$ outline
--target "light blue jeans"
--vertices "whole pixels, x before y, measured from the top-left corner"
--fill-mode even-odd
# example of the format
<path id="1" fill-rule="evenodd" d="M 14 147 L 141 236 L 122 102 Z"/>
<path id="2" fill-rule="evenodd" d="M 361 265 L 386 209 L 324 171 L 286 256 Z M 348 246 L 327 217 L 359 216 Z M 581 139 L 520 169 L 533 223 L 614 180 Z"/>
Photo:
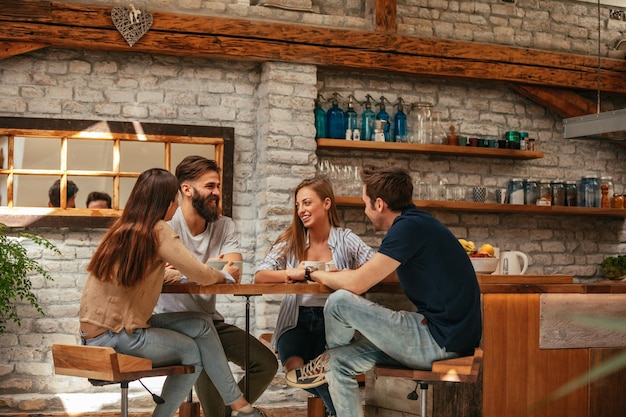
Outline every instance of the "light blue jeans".
<path id="1" fill-rule="evenodd" d="M 107 332 L 93 339 L 83 339 L 85 344 L 99 346 L 111 346 L 119 353 L 151 359 L 154 367 L 178 364 L 196 365 L 196 372 L 192 374 L 167 376 L 160 396 L 166 401 L 156 406 L 152 417 L 172 417 L 189 394 L 200 373 L 203 368 L 214 383 L 226 404 L 232 404 L 243 396 L 233 376 L 211 317 L 203 313 L 179 312 L 153 315 L 150 321 L 151 328 L 138 329 L 129 335 L 124 331 L 119 333 Z"/>
<path id="2" fill-rule="evenodd" d="M 422 323 L 424 316 L 418 313 L 391 310 L 345 290 L 338 290 L 329 296 L 324 311 L 330 370 L 325 373 L 330 392 L 338 417 L 360 417 L 364 415 L 357 382 L 354 376 L 364 373 L 376 364 L 401 365 L 416 369 L 431 369 L 432 361 L 458 356 L 456 353 L 450 353 L 439 346 L 432 336 L 426 324 Z M 355 331 L 359 332 L 363 337 L 354 341 Z"/>

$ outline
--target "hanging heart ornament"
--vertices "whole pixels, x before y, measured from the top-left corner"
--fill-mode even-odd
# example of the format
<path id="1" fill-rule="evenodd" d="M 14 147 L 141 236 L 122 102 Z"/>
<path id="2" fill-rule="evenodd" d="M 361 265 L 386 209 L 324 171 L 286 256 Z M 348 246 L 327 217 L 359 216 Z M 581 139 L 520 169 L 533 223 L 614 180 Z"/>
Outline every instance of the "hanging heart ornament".
<path id="1" fill-rule="evenodd" d="M 131 3 L 130 8 L 122 7 L 116 7 L 112 9 L 111 15 L 113 23 L 117 29 L 131 47 L 149 30 L 152 24 L 153 20 L 151 13 L 145 8 L 136 9 Z"/>

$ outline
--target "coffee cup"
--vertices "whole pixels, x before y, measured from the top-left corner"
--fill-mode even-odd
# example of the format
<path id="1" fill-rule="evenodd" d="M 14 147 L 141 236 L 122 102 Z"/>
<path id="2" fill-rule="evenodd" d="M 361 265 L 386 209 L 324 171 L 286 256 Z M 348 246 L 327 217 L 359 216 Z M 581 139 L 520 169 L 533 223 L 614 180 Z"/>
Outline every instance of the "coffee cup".
<path id="1" fill-rule="evenodd" d="M 305 269 L 306 267 L 310 268 L 311 271 L 316 271 L 320 270 L 321 271 L 325 271 L 326 269 L 326 264 L 325 262 L 317 261 L 304 261 L 304 265 Z"/>

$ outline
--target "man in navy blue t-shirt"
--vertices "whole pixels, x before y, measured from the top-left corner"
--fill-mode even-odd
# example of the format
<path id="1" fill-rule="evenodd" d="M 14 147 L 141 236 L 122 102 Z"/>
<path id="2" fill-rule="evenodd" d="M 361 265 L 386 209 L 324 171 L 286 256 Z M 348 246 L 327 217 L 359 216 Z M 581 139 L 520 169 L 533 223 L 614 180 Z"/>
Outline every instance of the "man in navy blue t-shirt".
<path id="1" fill-rule="evenodd" d="M 354 376 L 366 372 L 376 364 L 401 365 L 418 369 L 430 369 L 433 361 L 469 354 L 479 345 L 482 333 L 479 284 L 469 258 L 454 235 L 433 216 L 417 209 L 412 200 L 413 185 L 410 175 L 402 169 L 364 167 L 362 176 L 365 213 L 377 230 L 387 232 L 376 255 L 358 269 L 333 272 L 313 271 L 309 274 L 312 279 L 336 290 L 328 299 L 324 311 L 328 351 L 302 367 L 287 374 L 287 383 L 292 386 L 306 388 L 328 382 L 338 417 L 363 417 L 358 386 Z M 360 295 L 395 272 L 408 299 L 415 305 L 417 312 L 395 311 L 369 301 Z M 354 339 L 356 331 L 364 337 Z"/>

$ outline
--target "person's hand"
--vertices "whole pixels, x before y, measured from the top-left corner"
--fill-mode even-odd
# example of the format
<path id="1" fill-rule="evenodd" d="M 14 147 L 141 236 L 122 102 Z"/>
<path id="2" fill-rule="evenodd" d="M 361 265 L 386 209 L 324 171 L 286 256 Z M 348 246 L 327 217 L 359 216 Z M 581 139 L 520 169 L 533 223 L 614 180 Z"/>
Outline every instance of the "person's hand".
<path id="1" fill-rule="evenodd" d="M 176 268 L 168 262 L 166 262 L 165 267 L 165 269 L 168 269 L 175 270 Z"/>
<path id="2" fill-rule="evenodd" d="M 234 261 L 230 261 L 221 269 L 226 272 L 232 276 L 236 283 L 239 283 L 241 278 L 241 272 L 239 268 L 240 267 L 235 266 Z"/>
<path id="3" fill-rule="evenodd" d="M 285 282 L 288 283 L 301 282 L 305 281 L 304 272 L 305 274 L 303 263 L 301 263 L 298 268 L 291 268 L 286 270 L 286 275 Z"/>

